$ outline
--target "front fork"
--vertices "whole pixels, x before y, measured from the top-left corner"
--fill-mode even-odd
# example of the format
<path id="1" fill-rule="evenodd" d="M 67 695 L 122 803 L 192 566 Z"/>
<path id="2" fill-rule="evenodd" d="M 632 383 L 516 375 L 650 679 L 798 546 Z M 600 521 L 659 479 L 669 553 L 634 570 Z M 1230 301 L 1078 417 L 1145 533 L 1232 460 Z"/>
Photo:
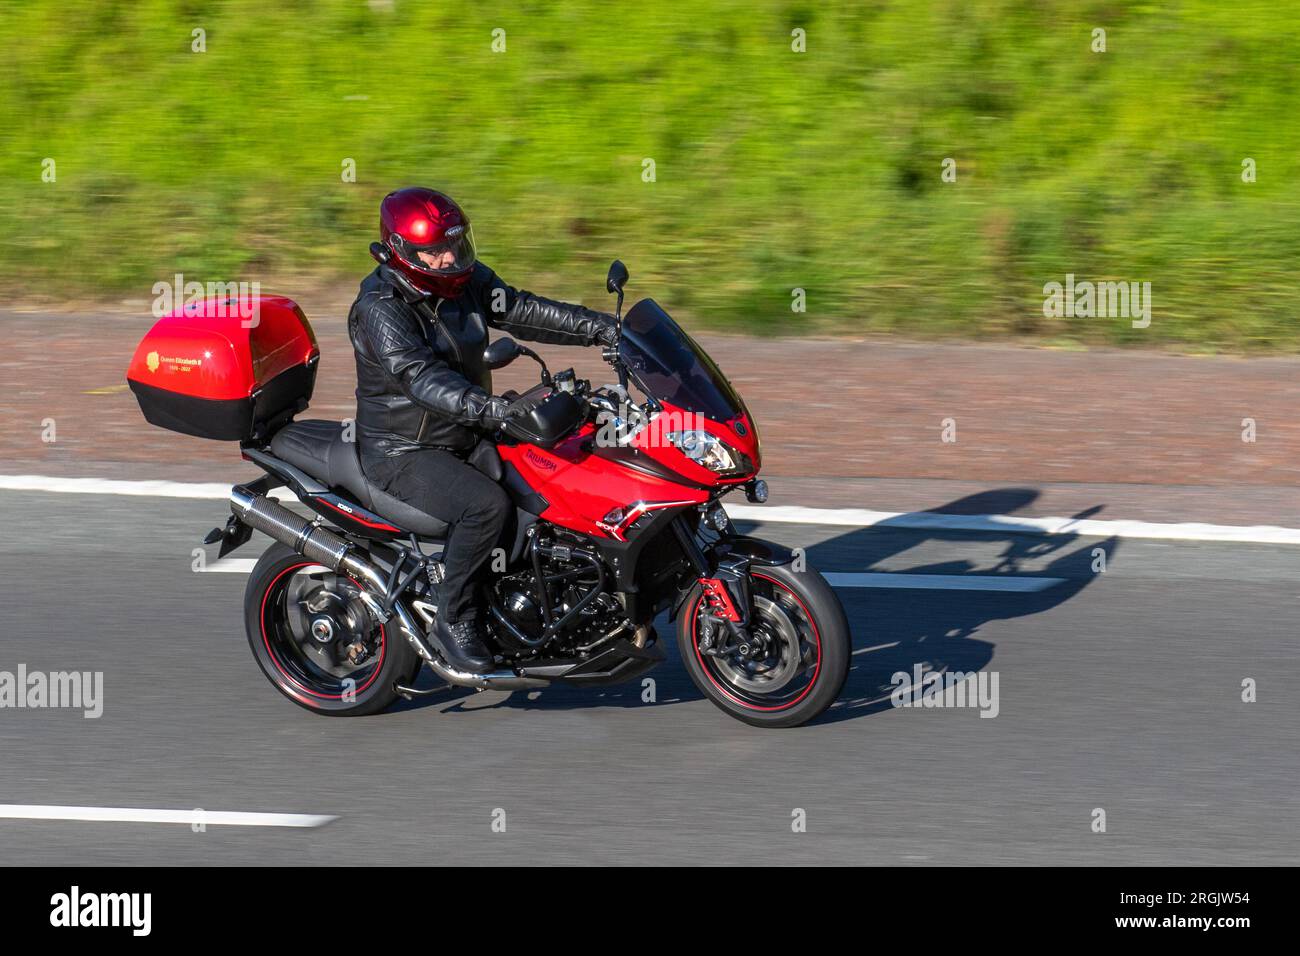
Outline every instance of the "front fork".
<path id="1" fill-rule="evenodd" d="M 682 514 L 672 522 L 673 531 L 702 588 L 705 623 L 699 644 L 702 653 L 713 656 L 724 656 L 736 653 L 748 658 L 761 652 L 761 643 L 750 630 L 750 612 L 752 604 L 750 589 L 750 569 L 752 564 L 783 564 L 793 560 L 793 553 L 777 545 L 759 539 L 723 531 L 719 539 L 706 549 L 701 546 Z M 691 589 L 688 585 L 674 608 L 673 616 L 679 613 Z"/>

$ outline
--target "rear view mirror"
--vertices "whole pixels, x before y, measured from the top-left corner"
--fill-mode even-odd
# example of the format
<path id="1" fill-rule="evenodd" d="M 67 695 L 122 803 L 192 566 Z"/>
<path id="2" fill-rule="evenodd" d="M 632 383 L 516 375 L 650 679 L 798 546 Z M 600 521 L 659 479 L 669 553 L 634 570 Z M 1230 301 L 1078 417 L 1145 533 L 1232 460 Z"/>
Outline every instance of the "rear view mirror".
<path id="1" fill-rule="evenodd" d="M 611 293 L 617 293 L 621 295 L 624 286 L 629 278 L 629 273 L 625 265 L 619 260 L 615 260 L 611 265 L 607 277 L 607 291 Z"/>
<path id="2" fill-rule="evenodd" d="M 525 352 L 520 347 L 512 338 L 502 337 L 497 339 L 485 348 L 483 355 L 483 359 L 488 368 L 494 370 L 502 368 L 508 365 Z"/>

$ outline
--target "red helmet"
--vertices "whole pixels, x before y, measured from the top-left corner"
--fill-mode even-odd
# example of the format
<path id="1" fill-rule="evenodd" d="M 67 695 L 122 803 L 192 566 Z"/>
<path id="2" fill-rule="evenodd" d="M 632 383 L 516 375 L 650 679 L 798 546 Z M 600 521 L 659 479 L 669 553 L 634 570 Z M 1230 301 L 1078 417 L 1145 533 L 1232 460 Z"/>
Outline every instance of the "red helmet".
<path id="1" fill-rule="evenodd" d="M 475 262 L 475 251 L 469 219 L 457 204 L 446 195 L 428 188 L 410 187 L 388 194 L 381 203 L 381 239 L 393 254 L 389 264 L 406 275 L 419 289 L 444 298 L 455 298 L 469 279 Z"/>

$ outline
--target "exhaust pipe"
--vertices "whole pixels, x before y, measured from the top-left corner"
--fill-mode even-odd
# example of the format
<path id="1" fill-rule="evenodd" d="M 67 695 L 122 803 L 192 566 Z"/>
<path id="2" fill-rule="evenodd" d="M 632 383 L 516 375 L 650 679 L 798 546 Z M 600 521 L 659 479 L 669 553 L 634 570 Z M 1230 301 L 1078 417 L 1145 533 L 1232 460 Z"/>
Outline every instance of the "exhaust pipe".
<path id="1" fill-rule="evenodd" d="M 341 570 L 349 555 L 350 545 L 337 534 L 308 520 L 268 498 L 254 493 L 242 486 L 234 486 L 230 499 L 232 513 L 244 523 L 293 549 L 297 553 L 336 572 Z"/>
<path id="2" fill-rule="evenodd" d="M 347 574 L 362 584 L 362 600 L 372 612 L 383 621 L 389 620 L 383 609 L 388 583 L 378 568 L 354 551 L 351 544 L 338 534 L 243 486 L 236 486 L 231 490 L 230 503 L 232 512 L 240 521 L 292 549 L 308 559 L 333 571 Z M 427 643 L 425 634 L 414 621 L 404 603 L 400 600 L 393 603 L 393 613 L 397 616 L 401 628 L 420 656 L 439 678 L 450 684 L 480 689 L 515 690 L 541 687 L 549 684 L 549 680 L 523 677 L 510 669 L 486 674 L 475 674 L 454 669 Z"/>

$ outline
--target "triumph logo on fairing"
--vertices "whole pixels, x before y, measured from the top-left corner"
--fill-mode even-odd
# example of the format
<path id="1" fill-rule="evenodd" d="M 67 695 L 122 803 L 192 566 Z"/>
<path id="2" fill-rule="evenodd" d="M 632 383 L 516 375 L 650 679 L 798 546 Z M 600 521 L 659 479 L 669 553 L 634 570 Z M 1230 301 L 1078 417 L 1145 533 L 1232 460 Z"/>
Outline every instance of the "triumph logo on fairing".
<path id="1" fill-rule="evenodd" d="M 549 470 L 553 470 L 556 466 L 554 462 L 535 452 L 530 449 L 526 449 L 524 454 L 526 458 L 538 467 Z"/>

